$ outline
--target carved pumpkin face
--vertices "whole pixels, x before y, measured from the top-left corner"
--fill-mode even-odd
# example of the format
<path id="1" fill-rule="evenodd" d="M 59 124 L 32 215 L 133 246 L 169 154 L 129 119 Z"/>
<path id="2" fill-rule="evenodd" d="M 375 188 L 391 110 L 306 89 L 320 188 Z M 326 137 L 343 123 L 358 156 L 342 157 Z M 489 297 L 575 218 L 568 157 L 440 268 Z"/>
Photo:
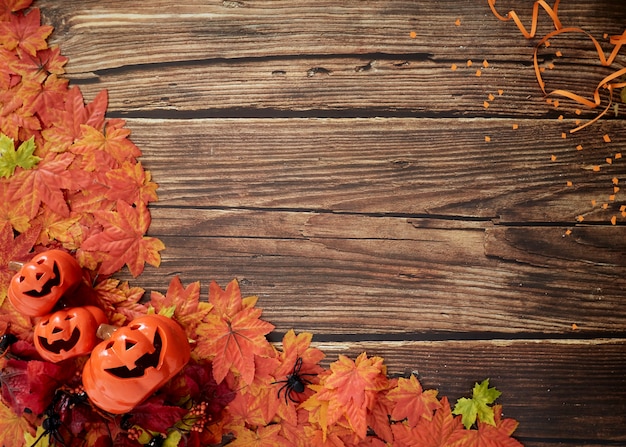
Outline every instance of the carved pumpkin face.
<path id="1" fill-rule="evenodd" d="M 70 308 L 58 311 L 39 320 L 34 329 L 34 345 L 41 357 L 52 362 L 59 362 L 66 359 L 90 353 L 96 344 L 100 341 L 96 336 L 97 328 L 102 324 L 107 323 L 107 318 L 102 310 L 94 306 L 83 306 L 85 307 Z"/>
<path id="2" fill-rule="evenodd" d="M 49 250 L 38 255 L 23 265 L 18 273 L 13 276 L 8 291 L 8 296 L 14 307 L 24 315 L 33 317 L 45 315 L 50 312 L 61 297 L 72 292 L 79 284 L 82 278 L 82 269 L 75 259 L 69 254 L 60 250 Z"/>
<path id="3" fill-rule="evenodd" d="M 130 411 L 178 373 L 190 359 L 190 348 L 185 332 L 176 322 L 169 318 L 158 315 L 149 315 L 132 320 L 128 326 L 117 329 L 109 339 L 102 342 L 95 347 L 83 370 L 83 385 L 91 401 L 103 410 L 116 414 L 122 414 Z"/>

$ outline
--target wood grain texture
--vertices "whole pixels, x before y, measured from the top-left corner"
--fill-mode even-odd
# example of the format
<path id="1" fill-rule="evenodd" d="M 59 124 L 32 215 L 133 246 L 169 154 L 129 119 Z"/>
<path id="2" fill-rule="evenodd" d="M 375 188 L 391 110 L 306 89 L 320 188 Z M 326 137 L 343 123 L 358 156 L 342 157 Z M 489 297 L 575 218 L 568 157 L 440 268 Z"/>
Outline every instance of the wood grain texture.
<path id="1" fill-rule="evenodd" d="M 205 297 L 211 278 L 223 285 L 237 277 L 245 295 L 258 295 L 264 318 L 275 324 L 274 342 L 288 329 L 314 332 L 316 342 L 328 355 L 326 365 L 340 354 L 383 355 L 392 374 L 418 373 L 423 383 L 454 399 L 468 394 L 474 382 L 489 377 L 502 392 L 506 415 L 520 420 L 518 435 L 527 447 L 626 445 L 626 309 L 626 218 L 622 213 L 626 177 L 624 120 L 626 108 L 621 105 L 598 123 L 572 135 L 569 130 L 599 114 L 566 100 L 548 104 L 537 84 L 531 61 L 536 40 L 525 40 L 513 24 L 496 21 L 484 0 L 367 0 L 343 3 L 332 0 L 187 0 L 175 3 L 161 0 L 132 4 L 124 0 L 37 1 L 45 21 L 56 27 L 52 39 L 70 59 L 67 76 L 90 100 L 102 89 L 109 89 L 109 116 L 126 118 L 134 141 L 143 151 L 142 161 L 160 187 L 149 233 L 166 242 L 161 269 L 148 268 L 138 279 L 123 273 L 118 276 L 148 290 L 165 291 L 172 276 L 179 275 L 185 284 L 201 279 Z M 565 88 L 590 96 L 600 79 L 625 64 L 621 55 L 612 67 L 601 67 L 589 39 L 581 33 L 558 37 L 537 53 L 549 88 Z M 623 33 L 626 13 L 622 0 L 563 0 L 558 10 L 566 26 L 580 26 L 598 38 L 606 54 L 612 49 L 606 36 Z M 530 2 L 497 2 L 503 13 L 513 6 L 528 24 Z M 550 20 L 542 13 L 538 36 L 553 30 Z"/>

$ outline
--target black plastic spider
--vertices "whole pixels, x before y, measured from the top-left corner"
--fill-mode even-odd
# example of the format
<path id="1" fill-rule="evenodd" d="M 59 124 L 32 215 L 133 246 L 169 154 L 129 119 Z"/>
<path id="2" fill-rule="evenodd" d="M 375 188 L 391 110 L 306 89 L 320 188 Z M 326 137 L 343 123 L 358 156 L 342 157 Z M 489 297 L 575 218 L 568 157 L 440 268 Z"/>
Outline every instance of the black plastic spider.
<path id="1" fill-rule="evenodd" d="M 11 345 L 18 341 L 18 339 L 14 334 L 8 333 L 4 333 L 0 338 L 0 357 L 2 357 L 7 354 L 9 349 Z"/>
<path id="2" fill-rule="evenodd" d="M 63 424 L 62 425 L 61 417 L 52 406 L 46 410 L 46 418 L 42 422 L 43 433 L 40 435 L 30 447 L 36 446 L 44 436 L 49 435 L 49 440 L 48 445 L 53 445 L 60 444 L 61 446 L 65 446 L 65 441 L 59 431 Z"/>
<path id="3" fill-rule="evenodd" d="M 305 392 L 305 385 L 313 383 L 303 376 L 314 376 L 317 374 L 307 373 L 299 373 L 302 367 L 303 359 L 299 356 L 295 363 L 291 374 L 287 375 L 285 380 L 271 382 L 274 384 L 282 383 L 283 384 L 278 391 L 277 396 L 280 400 L 281 393 L 285 390 L 284 396 L 285 402 L 287 405 L 289 400 L 295 403 L 301 403 L 292 396 L 292 392 L 299 393 Z"/>

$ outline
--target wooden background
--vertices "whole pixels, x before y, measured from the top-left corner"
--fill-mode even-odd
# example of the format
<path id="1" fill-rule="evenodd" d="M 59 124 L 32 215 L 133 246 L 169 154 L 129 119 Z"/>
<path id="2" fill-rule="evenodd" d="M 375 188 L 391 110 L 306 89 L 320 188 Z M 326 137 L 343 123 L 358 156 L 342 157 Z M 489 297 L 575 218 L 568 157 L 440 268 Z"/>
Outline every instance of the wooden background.
<path id="1" fill-rule="evenodd" d="M 488 377 L 501 391 L 505 414 L 520 421 L 517 437 L 527 446 L 626 446 L 626 220 L 619 209 L 626 201 L 623 190 L 614 195 L 614 179 L 626 190 L 625 104 L 593 126 L 571 135 L 576 119 L 589 120 L 599 113 L 560 99 L 558 107 L 545 101 L 531 68 L 535 41 L 527 41 L 513 24 L 496 21 L 485 0 L 298 0 L 70 1 L 38 0 L 44 21 L 56 27 L 52 39 L 70 59 L 68 77 L 90 100 L 102 89 L 109 90 L 109 116 L 126 118 L 134 142 L 143 150 L 142 162 L 160 186 L 150 233 L 166 243 L 161 269 L 148 268 L 133 284 L 164 292 L 175 274 L 186 284 L 201 279 L 206 295 L 210 278 L 223 285 L 237 277 L 245 295 L 259 295 L 264 318 L 277 326 L 274 341 L 290 328 L 315 333 L 314 341 L 328 353 L 327 363 L 340 353 L 384 355 L 391 374 L 418 373 L 424 385 L 454 399 L 469 394 L 474 382 Z M 602 77 L 625 65 L 626 53 L 609 69 L 600 66 L 590 41 L 581 34 L 556 39 L 539 54 L 549 88 L 567 88 L 589 96 Z M 603 34 L 622 34 L 626 25 L 626 9 L 622 0 L 563 0 L 558 13 L 565 26 L 580 26 L 599 39 L 607 52 L 612 48 Z M 502 13 L 514 6 L 528 24 L 531 1 L 498 1 Z M 544 13 L 537 34 L 542 35 L 554 28 Z"/>

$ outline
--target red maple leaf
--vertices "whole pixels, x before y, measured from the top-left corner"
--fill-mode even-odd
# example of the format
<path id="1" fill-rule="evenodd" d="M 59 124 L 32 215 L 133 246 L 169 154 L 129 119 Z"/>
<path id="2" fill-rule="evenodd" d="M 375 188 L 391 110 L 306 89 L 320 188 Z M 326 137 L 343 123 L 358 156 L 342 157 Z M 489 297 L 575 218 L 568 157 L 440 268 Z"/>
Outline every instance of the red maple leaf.
<path id="1" fill-rule="evenodd" d="M 0 22 L 0 39 L 3 43 L 4 48 L 10 50 L 14 50 L 18 48 L 35 57 L 38 50 L 42 50 L 47 48 L 47 44 L 46 40 L 52 31 L 53 27 L 40 24 L 40 13 L 38 9 L 33 9 L 27 14 L 19 13 L 10 15 L 10 20 L 5 22 Z M 16 5 L 11 6 L 11 8 L 15 7 Z"/>
<path id="2" fill-rule="evenodd" d="M 84 251 L 100 252 L 102 256 L 102 262 L 99 270 L 99 274 L 108 275 L 114 273 L 126 264 L 134 278 L 143 272 L 145 262 L 158 268 L 161 259 L 159 252 L 166 247 L 160 240 L 153 237 L 144 236 L 148 229 L 150 222 L 150 214 L 146 205 L 142 203 L 132 206 L 123 201 L 118 201 L 114 211 L 95 211 L 94 214 L 103 228 L 102 232 L 95 234 L 84 241 L 81 247 Z"/>
<path id="3" fill-rule="evenodd" d="M 421 385 L 415 376 L 411 375 L 410 379 L 400 378 L 399 377 L 397 387 L 393 389 L 387 394 L 387 398 L 395 403 L 391 415 L 392 419 L 399 421 L 407 418 L 410 427 L 415 427 L 422 417 L 428 420 L 432 419 L 434 411 L 442 406 L 437 398 L 437 390 L 431 390 L 423 391 Z"/>
<path id="4" fill-rule="evenodd" d="M 210 285 L 209 300 L 214 307 L 197 329 L 198 341 L 195 351 L 199 357 L 212 359 L 213 365 L 213 374 L 217 383 L 221 383 L 229 372 L 238 373 L 246 384 L 251 384 L 255 376 L 255 356 L 267 356 L 273 352 L 265 336 L 274 329 L 273 325 L 260 319 L 261 309 L 247 305 L 246 300 L 242 299 L 238 284 L 234 279 L 223 291 L 214 281 Z"/>

